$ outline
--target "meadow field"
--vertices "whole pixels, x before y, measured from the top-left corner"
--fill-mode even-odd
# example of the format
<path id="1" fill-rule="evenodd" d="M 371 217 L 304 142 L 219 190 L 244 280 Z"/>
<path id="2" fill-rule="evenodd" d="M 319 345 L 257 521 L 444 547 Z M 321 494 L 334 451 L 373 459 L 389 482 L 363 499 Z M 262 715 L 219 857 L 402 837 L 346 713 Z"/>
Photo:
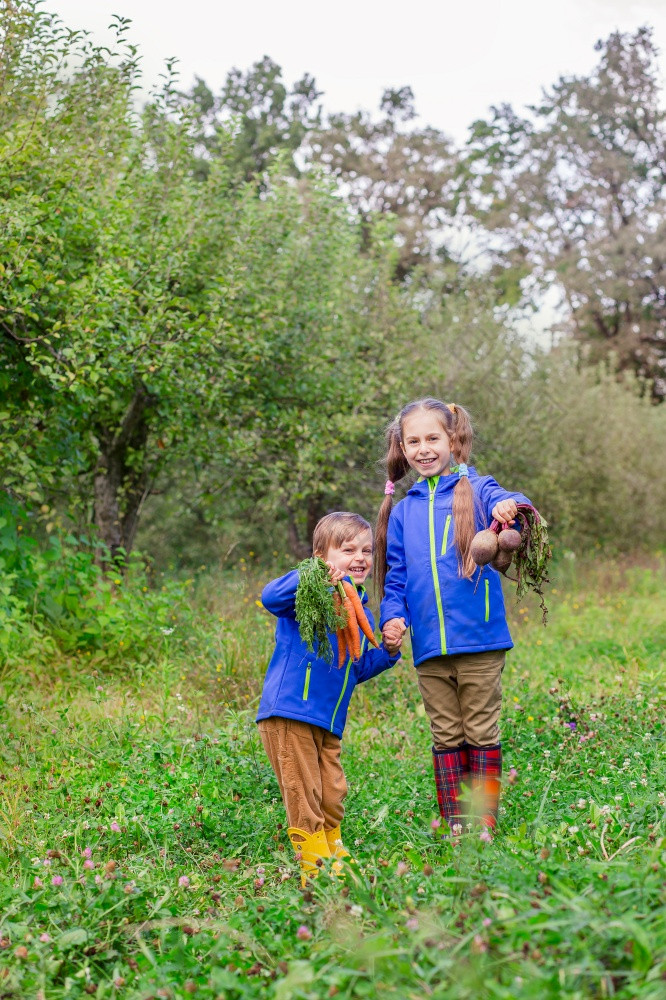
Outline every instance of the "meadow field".
<path id="1" fill-rule="evenodd" d="M 666 747 L 664 736 L 666 617 L 666 567 L 659 560 L 623 569 L 608 561 L 583 569 L 562 562 L 549 592 L 550 622 L 544 629 L 536 601 L 509 605 L 516 647 L 508 659 L 502 728 L 506 770 L 499 829 L 490 843 L 473 830 L 454 843 L 441 835 L 431 772 L 428 730 L 409 659 L 356 691 L 342 747 L 350 791 L 343 835 L 357 862 L 339 879 L 324 871 L 308 890 L 301 892 L 277 786 L 252 721 L 272 636 L 273 622 L 257 602 L 263 575 L 251 570 L 192 582 L 190 612 L 156 628 L 153 642 L 138 649 L 129 636 L 109 648 L 66 656 L 49 649 L 5 668 L 0 687 L 0 995 L 4 998 L 264 998 L 310 1000 L 328 997 L 479 998 L 619 997 L 658 1000 L 666 996 Z"/>
<path id="2" fill-rule="evenodd" d="M 0 0 L 0 1000 L 177 1000 L 324 1000 L 548 1000 L 552 998 L 666 1000 L 666 294 L 666 116 L 660 48 L 649 24 L 600 36 L 585 73 L 532 80 L 539 104 L 522 110 L 501 93 L 459 142 L 421 116 L 411 84 L 391 68 L 377 107 L 343 113 L 319 88 L 305 47 L 302 79 L 291 83 L 269 53 L 251 66 L 223 66 L 215 33 L 218 93 L 200 75 L 190 90 L 172 58 L 152 87 L 132 20 L 116 12 L 106 41 L 49 11 L 49 0 Z M 438 818 L 427 723 L 410 657 L 354 693 L 342 751 L 350 791 L 342 835 L 354 858 L 340 875 L 326 868 L 302 891 L 277 785 L 253 723 L 276 624 L 259 601 L 263 585 L 311 553 L 313 528 L 324 514 L 344 508 L 374 520 L 381 499 L 411 482 L 382 458 L 386 431 L 409 400 L 441 399 L 451 452 L 462 465 L 474 425 L 473 465 L 531 499 L 549 525 L 554 554 L 546 629 L 536 599 L 517 603 L 507 582 L 508 611 L 516 644 L 504 672 L 502 807 L 495 836 L 472 825 L 452 840 Z M 179 29 L 198 15 L 173 8 Z"/>

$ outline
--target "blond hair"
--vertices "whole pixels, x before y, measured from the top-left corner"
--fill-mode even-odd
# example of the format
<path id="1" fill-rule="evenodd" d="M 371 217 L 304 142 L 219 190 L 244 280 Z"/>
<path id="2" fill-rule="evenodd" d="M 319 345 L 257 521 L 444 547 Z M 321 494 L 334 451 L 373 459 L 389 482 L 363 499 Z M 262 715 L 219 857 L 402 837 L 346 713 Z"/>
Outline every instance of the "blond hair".
<path id="1" fill-rule="evenodd" d="M 371 530 L 371 525 L 361 516 L 353 512 L 340 511 L 329 513 L 320 519 L 314 529 L 312 542 L 313 554 L 318 556 L 325 557 L 330 547 L 339 548 L 344 543 L 349 541 L 362 531 Z"/>

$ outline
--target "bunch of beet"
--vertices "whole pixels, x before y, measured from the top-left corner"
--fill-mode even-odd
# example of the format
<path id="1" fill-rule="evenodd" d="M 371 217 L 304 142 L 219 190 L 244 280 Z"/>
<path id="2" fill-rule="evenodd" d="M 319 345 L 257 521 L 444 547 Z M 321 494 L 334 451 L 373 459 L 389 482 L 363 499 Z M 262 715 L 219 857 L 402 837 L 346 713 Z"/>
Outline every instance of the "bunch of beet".
<path id="1" fill-rule="evenodd" d="M 532 505 L 519 503 L 516 517 L 521 526 L 520 532 L 493 519 L 490 527 L 477 533 L 471 541 L 470 553 L 477 566 L 482 567 L 489 564 L 496 570 L 506 575 L 509 568 L 515 560 L 516 577 L 507 577 L 517 583 L 517 597 L 519 601 L 529 588 L 538 594 L 545 624 L 547 613 L 542 590 L 543 584 L 548 582 L 547 565 L 552 553 L 548 538 L 547 522 Z"/>

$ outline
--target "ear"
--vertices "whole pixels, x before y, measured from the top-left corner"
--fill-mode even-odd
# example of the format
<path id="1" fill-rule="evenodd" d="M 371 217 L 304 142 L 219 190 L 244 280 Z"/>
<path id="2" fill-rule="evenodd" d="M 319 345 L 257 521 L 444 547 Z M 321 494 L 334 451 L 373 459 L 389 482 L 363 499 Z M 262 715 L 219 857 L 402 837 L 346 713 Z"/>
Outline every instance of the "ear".
<path id="1" fill-rule="evenodd" d="M 401 439 L 399 442 L 400 448 L 403 454 L 403 456 L 407 457 L 406 455 L 406 451 L 403 443 Z"/>

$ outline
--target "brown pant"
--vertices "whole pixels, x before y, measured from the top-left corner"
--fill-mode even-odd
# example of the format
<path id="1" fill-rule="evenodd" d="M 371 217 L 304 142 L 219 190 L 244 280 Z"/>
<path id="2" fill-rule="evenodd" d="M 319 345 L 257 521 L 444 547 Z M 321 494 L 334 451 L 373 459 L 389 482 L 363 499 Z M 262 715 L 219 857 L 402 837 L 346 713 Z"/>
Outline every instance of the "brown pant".
<path id="1" fill-rule="evenodd" d="M 505 659 L 505 650 L 434 657 L 419 664 L 417 668 L 418 683 L 429 719 L 435 748 L 440 749 L 457 747 L 464 742 L 481 747 L 496 745 L 499 741 L 499 718 L 501 706 L 501 676 Z"/>
<path id="2" fill-rule="evenodd" d="M 272 717 L 258 722 L 259 732 L 265 749 L 277 778 L 286 811 L 289 826 L 298 828 L 308 833 L 332 829 L 339 825 L 344 815 L 343 801 L 347 793 L 347 783 L 340 763 L 341 743 L 339 738 L 323 728 L 300 721 L 278 717 Z"/>

